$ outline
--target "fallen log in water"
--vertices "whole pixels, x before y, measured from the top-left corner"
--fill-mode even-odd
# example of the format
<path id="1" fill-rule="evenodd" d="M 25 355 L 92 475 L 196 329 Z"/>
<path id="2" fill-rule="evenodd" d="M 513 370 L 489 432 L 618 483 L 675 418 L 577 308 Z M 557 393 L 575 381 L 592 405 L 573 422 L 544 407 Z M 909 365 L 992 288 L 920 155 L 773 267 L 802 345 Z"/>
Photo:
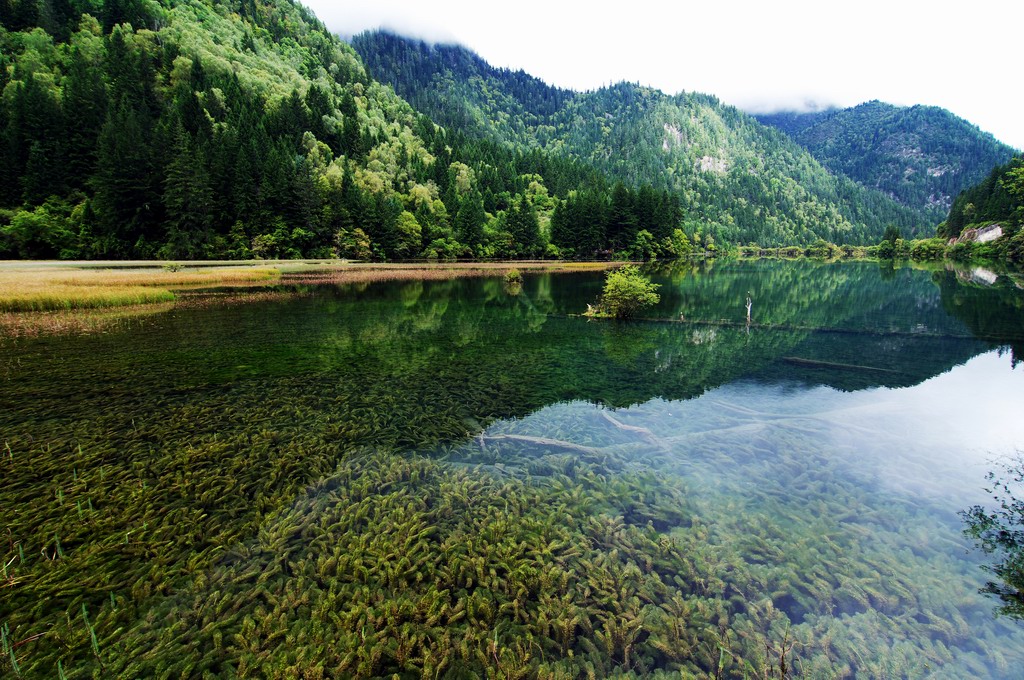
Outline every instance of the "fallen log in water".
<path id="1" fill-rule="evenodd" d="M 899 373 L 899 371 L 877 367 L 821 361 L 795 357 L 783 357 L 783 361 L 794 365 L 818 368 L 875 372 L 888 373 Z"/>
<path id="2" fill-rule="evenodd" d="M 483 442 L 498 441 L 513 441 L 526 443 L 577 452 L 589 455 L 602 455 L 602 450 L 595 448 L 581 445 L 566 441 L 546 438 L 522 435 L 506 434 L 499 435 L 483 435 L 478 438 Z"/>

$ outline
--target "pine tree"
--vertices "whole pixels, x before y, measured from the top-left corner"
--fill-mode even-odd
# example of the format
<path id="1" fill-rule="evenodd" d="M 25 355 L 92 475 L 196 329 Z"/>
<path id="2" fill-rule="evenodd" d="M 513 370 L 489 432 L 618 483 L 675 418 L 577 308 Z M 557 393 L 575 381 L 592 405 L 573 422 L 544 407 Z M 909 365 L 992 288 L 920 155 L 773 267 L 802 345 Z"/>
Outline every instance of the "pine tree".
<path id="1" fill-rule="evenodd" d="M 18 157 L 15 131 L 10 121 L 10 115 L 5 101 L 0 97 L 0 206 L 10 206 L 16 204 L 20 199 Z M 5 66 L 0 62 L 0 69 Z"/>
<path id="2" fill-rule="evenodd" d="M 626 248 L 631 245 L 640 227 L 634 209 L 634 202 L 632 194 L 628 188 L 622 183 L 617 183 L 612 192 L 607 225 L 607 234 L 608 244 L 612 249 L 619 250 Z"/>
<path id="3" fill-rule="evenodd" d="M 464 245 L 476 251 L 483 241 L 483 225 L 486 218 L 484 210 L 482 197 L 479 191 L 473 190 L 471 193 L 461 198 L 455 218 L 455 230 L 457 239 Z"/>
<path id="4" fill-rule="evenodd" d="M 535 209 L 524 196 L 519 196 L 508 216 L 508 229 L 512 237 L 517 255 L 529 258 L 539 256 L 541 247 L 541 239 L 538 219 Z"/>
<path id="5" fill-rule="evenodd" d="M 19 174 L 23 200 L 30 204 L 38 204 L 51 195 L 61 195 L 65 190 L 64 181 L 66 168 L 63 158 L 63 118 L 59 104 L 50 90 L 39 83 L 33 74 L 25 82 L 15 86 L 10 124 L 13 137 L 13 160 Z"/>
<path id="6" fill-rule="evenodd" d="M 364 152 L 361 147 L 361 132 L 358 119 L 358 109 L 353 96 L 347 90 L 341 101 L 340 109 L 343 119 L 342 135 L 340 143 L 340 150 L 345 156 L 355 159 L 361 158 Z"/>
<path id="7" fill-rule="evenodd" d="M 201 149 L 180 123 L 175 130 L 174 154 L 165 171 L 163 201 L 167 215 L 167 234 L 161 253 L 164 257 L 175 259 L 179 258 L 196 259 L 212 254 L 204 251 L 204 245 L 211 241 L 213 200 L 206 160 Z"/>
<path id="8" fill-rule="evenodd" d="M 103 4 L 102 16 L 104 29 L 109 32 L 114 26 L 125 23 L 132 25 L 134 29 L 145 28 L 150 18 L 145 10 L 142 0 L 106 0 Z"/>
<path id="9" fill-rule="evenodd" d="M 84 188 L 87 180 L 96 170 L 97 140 L 105 119 L 107 102 L 106 91 L 99 69 L 88 61 L 77 45 L 72 51 L 62 94 L 62 109 L 71 114 L 64 117 L 64 127 L 65 153 L 69 186 L 78 189 Z"/>
<path id="10" fill-rule="evenodd" d="M 92 180 L 95 196 L 95 207 L 100 228 L 100 253 L 129 255 L 136 240 L 147 235 L 147 230 L 154 219 L 159 196 L 152 183 L 153 165 L 148 138 L 140 114 L 123 101 L 109 113 L 99 137 L 98 146 L 97 171 Z"/>

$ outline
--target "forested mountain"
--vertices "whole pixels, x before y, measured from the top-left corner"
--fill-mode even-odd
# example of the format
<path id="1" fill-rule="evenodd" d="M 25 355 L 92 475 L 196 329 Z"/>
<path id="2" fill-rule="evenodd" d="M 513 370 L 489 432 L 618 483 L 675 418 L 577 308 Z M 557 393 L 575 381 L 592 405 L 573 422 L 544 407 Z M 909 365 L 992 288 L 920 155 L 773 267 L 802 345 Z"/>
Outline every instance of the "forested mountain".
<path id="1" fill-rule="evenodd" d="M 958 193 L 982 180 L 994 166 L 1007 162 L 1014 155 L 1014 150 L 968 122 L 941 108 L 930 106 L 899 107 L 873 100 L 852 108 L 806 113 L 783 112 L 756 116 L 761 122 L 784 131 L 833 172 L 843 174 L 864 186 L 883 191 L 902 204 L 914 209 L 925 220 L 936 223 L 944 217 Z"/>
<path id="2" fill-rule="evenodd" d="M 428 113 L 435 122 L 443 127 L 464 130 L 517 146 L 538 147 L 548 140 L 547 134 L 555 116 L 576 96 L 575 92 L 550 86 L 522 71 L 494 68 L 473 52 L 456 45 L 432 44 L 407 38 L 385 31 L 372 31 L 355 36 L 352 41 L 373 76 L 391 84 L 397 93 L 418 110 Z"/>
<path id="3" fill-rule="evenodd" d="M 897 224 L 909 235 L 931 229 L 916 214 L 877 191 L 867 190 L 844 177 L 833 176 L 782 133 L 762 126 L 753 118 L 708 96 L 694 93 L 669 96 L 650 88 L 624 83 L 591 92 L 573 93 L 551 87 L 522 73 L 493 68 L 468 50 L 457 46 L 430 45 L 384 32 L 368 32 L 355 37 L 352 42 L 373 76 L 389 84 L 428 115 L 466 133 L 467 137 L 492 140 L 514 150 L 541 149 L 551 154 L 582 161 L 627 184 L 647 183 L 680 197 L 689 235 L 698 229 L 732 242 L 805 243 L 821 238 L 837 242 L 877 241 L 887 223 Z"/>
<path id="4" fill-rule="evenodd" d="M 613 188 L 599 171 L 568 158 L 521 150 L 443 130 L 367 74 L 354 50 L 331 34 L 304 6 L 287 0 L 172 0 L 160 3 L 137 0 L 0 0 L 0 257 L 165 258 L 323 257 L 332 256 L 382 259 L 539 256 L 545 253 L 550 219 L 558 198 L 576 190 L 602 196 L 610 208 Z M 619 186 L 619 211 L 630 224 L 640 223 L 664 240 L 681 221 L 678 202 L 663 191 Z M 594 249 L 607 247 L 603 223 Z"/>
<path id="5" fill-rule="evenodd" d="M 804 130 L 838 111 L 834 106 L 826 109 L 814 111 L 780 111 L 769 113 L 756 113 L 752 115 L 761 123 L 777 129 L 794 138 Z"/>
<path id="6" fill-rule="evenodd" d="M 886 196 L 829 173 L 785 135 L 706 95 L 669 95 L 628 82 L 585 94 L 554 88 L 522 72 L 495 69 L 464 48 L 427 45 L 383 33 L 364 34 L 353 41 L 365 60 L 293 0 L 0 0 L 0 257 L 150 258 L 349 257 L 374 259 L 631 255 L 676 255 L 724 240 L 733 243 L 875 242 L 890 222 L 912 236 L 924 223 Z"/>
<path id="7" fill-rule="evenodd" d="M 974 226 L 985 226 L 998 222 L 1010 236 L 1015 235 L 1024 222 L 1024 156 L 1018 155 L 1009 162 L 993 169 L 984 180 L 960 193 L 954 201 L 946 221 L 939 226 L 938 235 L 947 238 L 956 238 L 967 228 Z"/>

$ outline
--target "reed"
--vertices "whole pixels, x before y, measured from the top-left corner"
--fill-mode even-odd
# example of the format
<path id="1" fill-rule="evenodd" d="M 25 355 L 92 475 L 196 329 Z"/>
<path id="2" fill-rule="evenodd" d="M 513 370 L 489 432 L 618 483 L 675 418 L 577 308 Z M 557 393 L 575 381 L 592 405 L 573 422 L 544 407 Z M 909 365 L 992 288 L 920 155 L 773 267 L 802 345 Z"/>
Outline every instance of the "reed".
<path id="1" fill-rule="evenodd" d="M 106 286 L 94 285 L 86 287 L 57 283 L 50 283 L 37 289 L 22 290 L 0 289 L 0 312 L 31 312 L 128 306 L 173 301 L 175 296 L 171 291 L 136 286 L 114 285 Z"/>

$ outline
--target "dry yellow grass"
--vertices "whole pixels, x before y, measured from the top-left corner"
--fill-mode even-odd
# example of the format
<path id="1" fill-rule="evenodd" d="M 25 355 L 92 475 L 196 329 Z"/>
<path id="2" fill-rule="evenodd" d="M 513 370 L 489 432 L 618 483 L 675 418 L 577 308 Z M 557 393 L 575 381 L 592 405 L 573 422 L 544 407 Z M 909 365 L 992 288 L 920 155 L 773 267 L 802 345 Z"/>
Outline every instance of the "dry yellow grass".
<path id="1" fill-rule="evenodd" d="M 0 268 L 0 312 L 30 312 L 120 307 L 169 302 L 176 298 L 172 289 L 245 284 L 270 281 L 280 276 L 276 269 L 264 267 L 231 267 L 178 271 L 168 271 L 161 269 L 114 269 L 80 268 L 57 265 L 20 265 Z"/>
<path id="2" fill-rule="evenodd" d="M 239 266 L 204 269 L 171 271 L 147 269 L 114 270 L 102 269 L 83 269 L 74 271 L 70 276 L 61 278 L 58 282 L 72 286 L 104 286 L 181 288 L 243 284 L 255 282 L 265 282 L 279 277 L 280 273 L 277 269 L 268 267 Z"/>

